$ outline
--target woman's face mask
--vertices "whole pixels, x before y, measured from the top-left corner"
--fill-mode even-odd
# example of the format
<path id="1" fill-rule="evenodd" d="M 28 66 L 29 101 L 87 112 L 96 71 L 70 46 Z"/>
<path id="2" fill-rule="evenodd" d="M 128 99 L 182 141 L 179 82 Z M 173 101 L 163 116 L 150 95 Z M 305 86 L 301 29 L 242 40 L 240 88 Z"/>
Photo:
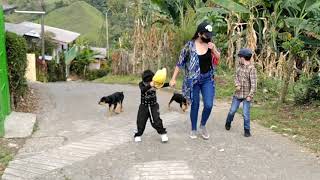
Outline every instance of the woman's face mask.
<path id="1" fill-rule="evenodd" d="M 201 37 L 201 40 L 206 43 L 208 43 L 212 40 L 209 38 L 208 38 Z"/>
<path id="2" fill-rule="evenodd" d="M 211 42 L 211 38 L 208 38 L 204 35 L 200 35 L 202 41 L 206 43 L 207 43 Z"/>

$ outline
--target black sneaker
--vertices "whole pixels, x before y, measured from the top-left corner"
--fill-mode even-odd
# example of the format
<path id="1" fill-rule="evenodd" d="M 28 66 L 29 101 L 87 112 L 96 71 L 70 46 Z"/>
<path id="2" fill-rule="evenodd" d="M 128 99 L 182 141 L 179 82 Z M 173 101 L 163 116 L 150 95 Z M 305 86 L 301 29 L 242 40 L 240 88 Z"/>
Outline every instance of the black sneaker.
<path id="1" fill-rule="evenodd" d="M 230 122 L 226 122 L 225 127 L 226 130 L 230 130 L 231 128 L 231 123 Z"/>
<path id="2" fill-rule="evenodd" d="M 250 137 L 251 135 L 250 130 L 246 129 L 244 131 L 244 136 L 246 137 Z"/>

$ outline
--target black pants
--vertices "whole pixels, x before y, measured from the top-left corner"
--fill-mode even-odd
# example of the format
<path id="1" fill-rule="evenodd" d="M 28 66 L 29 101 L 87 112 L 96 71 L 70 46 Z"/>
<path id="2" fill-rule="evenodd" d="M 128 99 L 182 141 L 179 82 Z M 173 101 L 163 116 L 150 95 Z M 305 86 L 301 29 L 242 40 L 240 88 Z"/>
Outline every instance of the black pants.
<path id="1" fill-rule="evenodd" d="M 138 131 L 135 135 L 135 137 L 137 136 L 141 136 L 143 133 L 145 129 L 146 124 L 148 119 L 150 118 L 151 124 L 154 129 L 156 129 L 159 134 L 165 134 L 167 133 L 165 128 L 163 127 L 162 120 L 160 117 L 159 109 L 159 105 L 157 102 L 157 104 L 150 106 L 140 104 L 137 117 L 137 125 Z"/>

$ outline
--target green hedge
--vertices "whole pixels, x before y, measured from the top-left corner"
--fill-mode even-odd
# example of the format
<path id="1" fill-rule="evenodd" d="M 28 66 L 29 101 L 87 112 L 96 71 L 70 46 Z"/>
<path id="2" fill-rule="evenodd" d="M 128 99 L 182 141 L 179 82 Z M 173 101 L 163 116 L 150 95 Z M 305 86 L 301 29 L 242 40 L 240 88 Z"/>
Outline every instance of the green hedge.
<path id="1" fill-rule="evenodd" d="M 48 63 L 48 80 L 49 82 L 66 81 L 66 75 L 65 73 L 66 65 L 64 61 L 62 61 L 58 64 L 53 60 Z"/>
<path id="2" fill-rule="evenodd" d="M 27 46 L 26 41 L 24 38 L 17 35 L 13 33 L 7 32 L 6 33 L 6 47 L 8 66 L 9 84 L 12 101 L 15 108 L 20 98 L 23 97 L 27 90 L 28 86 L 27 87 L 27 82 L 25 76 L 27 65 L 27 59 L 26 55 L 27 51 Z"/>
<path id="3" fill-rule="evenodd" d="M 107 75 L 109 71 L 105 69 L 100 69 L 98 70 L 92 70 L 88 71 L 85 75 L 85 79 L 87 80 L 91 80 L 89 81 L 93 80 L 103 77 Z"/>

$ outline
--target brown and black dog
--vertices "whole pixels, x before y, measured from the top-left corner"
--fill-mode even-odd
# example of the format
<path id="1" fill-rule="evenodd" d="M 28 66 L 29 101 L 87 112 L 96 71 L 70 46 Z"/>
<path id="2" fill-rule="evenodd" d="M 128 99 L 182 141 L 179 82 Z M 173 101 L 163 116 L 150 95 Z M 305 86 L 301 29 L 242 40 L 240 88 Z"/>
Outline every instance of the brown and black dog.
<path id="1" fill-rule="evenodd" d="M 172 97 L 168 105 L 168 106 L 170 110 L 170 106 L 173 101 L 174 101 L 180 104 L 180 107 L 183 111 L 184 113 L 188 108 L 189 103 L 187 102 L 186 98 L 184 98 L 182 94 L 178 93 L 175 92 Z"/>
<path id="2" fill-rule="evenodd" d="M 111 94 L 112 95 L 102 97 L 98 103 L 98 104 L 102 105 L 107 104 L 109 105 L 109 112 L 111 112 L 111 107 L 113 104 L 113 111 L 114 113 L 116 109 L 118 104 L 120 104 L 120 112 L 123 112 L 123 104 L 124 96 L 123 92 L 118 92 Z"/>

